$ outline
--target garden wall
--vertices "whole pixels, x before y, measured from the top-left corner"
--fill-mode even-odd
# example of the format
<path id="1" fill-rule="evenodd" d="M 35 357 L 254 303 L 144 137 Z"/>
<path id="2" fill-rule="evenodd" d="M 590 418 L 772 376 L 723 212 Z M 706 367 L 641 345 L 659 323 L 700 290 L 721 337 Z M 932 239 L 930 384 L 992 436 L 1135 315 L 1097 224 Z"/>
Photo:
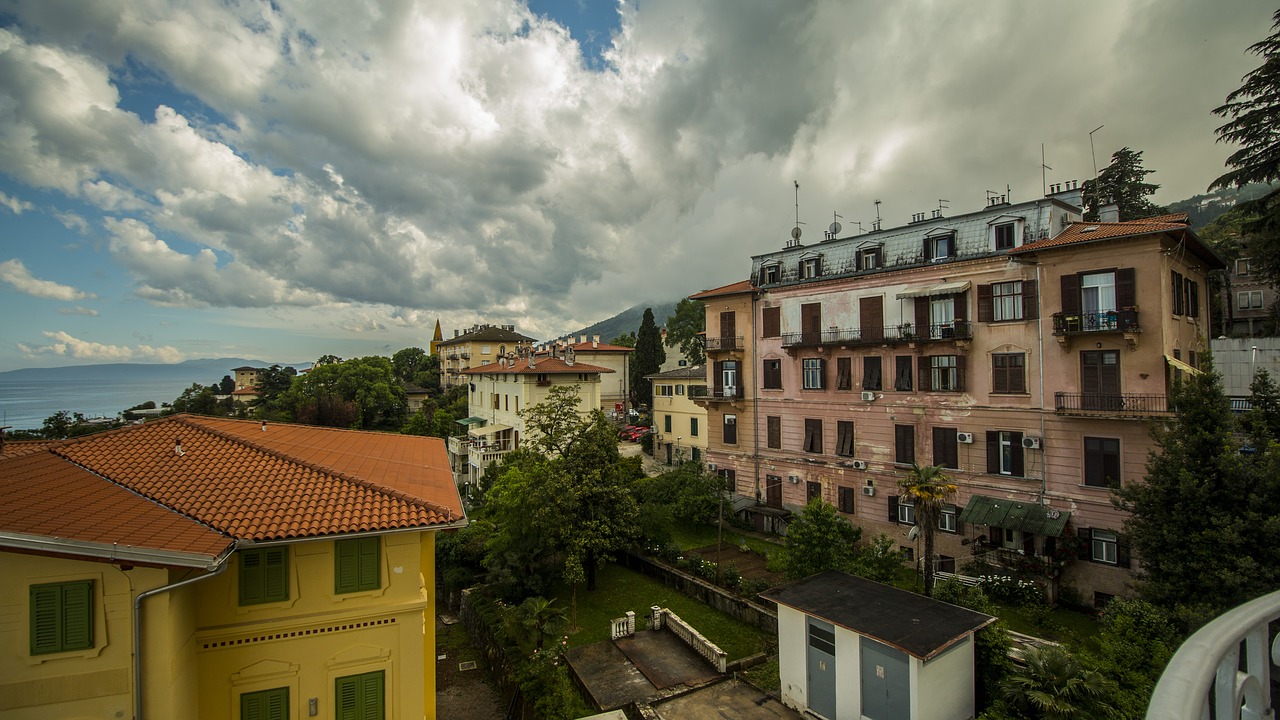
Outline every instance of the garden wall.
<path id="1" fill-rule="evenodd" d="M 727 614 L 741 622 L 754 626 L 777 637 L 777 615 L 772 603 L 764 604 L 749 600 L 661 562 L 629 552 L 619 553 L 617 562 L 625 567 L 652 577 L 696 600 Z"/>

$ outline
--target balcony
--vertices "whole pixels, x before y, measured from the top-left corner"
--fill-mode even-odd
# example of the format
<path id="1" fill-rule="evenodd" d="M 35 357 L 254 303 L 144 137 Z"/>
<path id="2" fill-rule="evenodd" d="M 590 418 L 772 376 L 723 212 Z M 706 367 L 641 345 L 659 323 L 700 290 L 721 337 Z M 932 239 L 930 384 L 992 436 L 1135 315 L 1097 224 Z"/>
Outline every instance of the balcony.
<path id="1" fill-rule="evenodd" d="M 714 337 L 708 336 L 706 339 L 706 348 L 707 352 L 720 352 L 727 351 L 742 350 L 744 346 L 744 340 L 742 336 L 726 337 Z"/>
<path id="2" fill-rule="evenodd" d="M 1061 337 L 1065 336 L 1092 333 L 1141 333 L 1138 310 L 1132 309 L 1122 309 L 1122 310 L 1094 313 L 1068 314 L 1060 312 L 1053 314 L 1053 335 Z"/>
<path id="3" fill-rule="evenodd" d="M 1176 411 L 1168 406 L 1167 396 L 1163 395 L 1076 393 L 1056 392 L 1055 397 L 1055 410 L 1059 415 L 1084 416 L 1137 417 L 1142 418 L 1167 416 Z"/>
<path id="4" fill-rule="evenodd" d="M 1240 720 L 1273 717 L 1271 690 L 1271 657 L 1274 651 L 1269 640 L 1269 624 L 1280 619 L 1280 590 L 1239 606 L 1208 623 L 1184 642 L 1166 667 L 1153 693 L 1146 716 L 1147 720 L 1200 720 L 1204 718 Z"/>
<path id="5" fill-rule="evenodd" d="M 917 332 L 917 327 L 912 323 L 880 327 L 834 329 L 818 332 L 787 333 L 782 335 L 783 348 L 821 347 L 826 346 L 872 346 L 924 342 L 941 342 L 972 339 L 972 325 L 967 321 L 957 321 L 929 325 L 923 333 Z"/>
<path id="6" fill-rule="evenodd" d="M 455 361 L 459 359 L 459 353 L 456 351 L 451 351 L 445 356 L 449 360 L 453 360 Z"/>
<path id="7" fill-rule="evenodd" d="M 694 396 L 697 400 L 709 402 L 732 402 L 743 398 L 743 386 L 716 386 L 712 388 L 703 388 L 703 394 L 699 396 Z"/>
<path id="8" fill-rule="evenodd" d="M 469 453 L 470 447 L 469 437 L 464 436 L 448 437 L 448 450 L 451 455 L 455 457 L 461 457 L 465 456 Z"/>
<path id="9" fill-rule="evenodd" d="M 706 399 L 709 393 L 707 386 L 703 385 L 688 385 L 686 388 L 688 397 L 692 399 Z"/>

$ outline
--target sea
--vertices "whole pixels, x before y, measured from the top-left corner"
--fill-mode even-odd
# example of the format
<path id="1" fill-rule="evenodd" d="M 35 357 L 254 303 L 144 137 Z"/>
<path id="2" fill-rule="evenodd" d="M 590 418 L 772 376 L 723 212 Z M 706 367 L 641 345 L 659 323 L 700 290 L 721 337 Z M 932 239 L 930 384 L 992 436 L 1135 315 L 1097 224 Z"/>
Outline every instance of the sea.
<path id="1" fill-rule="evenodd" d="M 62 410 L 82 414 L 87 418 L 114 418 L 124 410 L 149 401 L 155 402 L 157 407 L 172 402 L 194 383 L 214 385 L 225 375 L 234 375 L 232 369 L 239 366 L 267 367 L 263 361 L 234 358 L 194 360 L 172 365 L 148 364 L 110 364 L 47 368 L 31 368 L 0 373 L 0 425 L 16 429 L 41 429 L 45 419 Z"/>

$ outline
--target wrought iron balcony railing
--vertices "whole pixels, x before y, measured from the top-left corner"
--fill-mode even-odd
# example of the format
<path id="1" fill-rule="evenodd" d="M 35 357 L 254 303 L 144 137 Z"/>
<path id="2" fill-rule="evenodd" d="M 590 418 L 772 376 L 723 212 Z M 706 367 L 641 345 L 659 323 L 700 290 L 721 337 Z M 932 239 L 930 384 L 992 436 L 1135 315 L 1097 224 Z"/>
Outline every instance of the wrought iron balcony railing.
<path id="1" fill-rule="evenodd" d="M 1141 417 L 1161 416 L 1170 414 L 1175 411 L 1169 406 L 1167 396 L 1163 395 L 1082 393 L 1056 392 L 1055 397 L 1055 409 L 1057 413 L 1067 415 L 1111 415 Z"/>
<path id="2" fill-rule="evenodd" d="M 709 393 L 708 387 L 704 385 L 687 385 L 687 395 L 691 398 L 706 398 Z"/>
<path id="3" fill-rule="evenodd" d="M 742 336 L 722 337 L 716 337 L 708 336 L 706 339 L 706 348 L 708 352 L 726 351 L 733 350 L 742 350 L 744 346 L 744 340 Z"/>
<path id="4" fill-rule="evenodd" d="M 914 342 L 965 340 L 972 338 L 972 324 L 967 321 L 958 320 L 947 323 L 941 323 L 918 327 L 912 323 L 879 327 L 833 329 L 817 332 L 786 333 L 782 335 L 782 347 L 813 347 L 831 345 L 849 346 L 895 344 Z"/>
<path id="5" fill-rule="evenodd" d="M 743 388 L 740 384 L 739 386 L 717 386 L 706 389 L 706 394 L 698 398 L 707 401 L 731 401 L 744 398 Z"/>
<path id="6" fill-rule="evenodd" d="M 1096 333 L 1119 332 L 1128 333 L 1141 332 L 1138 310 L 1129 309 L 1096 313 L 1065 314 L 1061 312 L 1053 314 L 1053 334 L 1056 336 L 1086 333 Z"/>

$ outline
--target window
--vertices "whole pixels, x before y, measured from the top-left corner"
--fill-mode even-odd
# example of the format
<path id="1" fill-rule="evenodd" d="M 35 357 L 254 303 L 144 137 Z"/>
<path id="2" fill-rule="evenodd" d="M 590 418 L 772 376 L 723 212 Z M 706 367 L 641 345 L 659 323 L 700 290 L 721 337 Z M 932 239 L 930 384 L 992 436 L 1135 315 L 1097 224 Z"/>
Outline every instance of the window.
<path id="1" fill-rule="evenodd" d="M 782 372 L 780 359 L 767 359 L 763 361 L 763 389 L 782 389 Z"/>
<path id="2" fill-rule="evenodd" d="M 1096 562 L 1111 564 L 1117 564 L 1117 534 L 1108 530 L 1092 529 L 1091 534 L 1091 559 Z"/>
<path id="3" fill-rule="evenodd" d="M 732 492 L 739 492 L 746 493 L 750 488 L 738 488 L 736 485 L 736 470 L 732 469 L 722 469 L 718 471 L 719 475 L 723 480 L 723 486 L 725 490 Z"/>
<path id="4" fill-rule="evenodd" d="M 1185 287 L 1184 276 L 1179 272 L 1171 270 L 1172 302 L 1172 313 L 1175 315 L 1181 315 L 1185 314 Z"/>
<path id="5" fill-rule="evenodd" d="M 721 383 L 721 396 L 729 398 L 738 397 L 737 391 L 738 381 L 738 361 L 734 360 L 726 360 L 726 361 L 714 363 L 713 369 L 718 366 L 718 373 Z"/>
<path id="6" fill-rule="evenodd" d="M 1024 476 L 1024 451 L 1022 445 L 1022 433 L 1007 431 L 987 431 L 986 435 L 987 455 L 987 473 L 1020 477 Z"/>
<path id="7" fill-rule="evenodd" d="M 491 394 L 492 408 L 496 410 L 501 410 L 501 397 L 496 393 L 492 395 Z"/>
<path id="8" fill-rule="evenodd" d="M 30 653 L 34 655 L 90 649 L 94 647 L 94 582 L 90 580 L 33 585 L 29 587 L 30 605 Z"/>
<path id="9" fill-rule="evenodd" d="M 996 224 L 993 228 L 993 232 L 996 250 L 1008 250 L 1015 247 L 1015 222 Z"/>
<path id="10" fill-rule="evenodd" d="M 923 369 L 921 381 L 921 390 L 940 392 L 953 392 L 963 390 L 961 370 L 961 357 L 954 355 L 928 356 L 928 366 Z"/>
<path id="11" fill-rule="evenodd" d="M 380 589 L 380 551 L 379 538 L 375 536 L 363 538 L 336 540 L 334 544 L 335 554 L 335 590 L 337 594 Z"/>
<path id="12" fill-rule="evenodd" d="M 837 498 L 838 502 L 837 507 L 838 511 L 842 513 L 851 514 L 855 513 L 855 499 L 856 493 L 853 487 L 838 487 Z"/>
<path id="13" fill-rule="evenodd" d="M 1197 283 L 1188 279 L 1186 282 L 1186 301 L 1187 299 L 1186 313 L 1186 317 L 1199 318 L 1199 287 Z"/>
<path id="14" fill-rule="evenodd" d="M 769 265 L 762 266 L 760 273 L 761 285 L 770 284 L 774 284 L 779 282 L 780 271 L 780 267 L 777 263 Z"/>
<path id="15" fill-rule="evenodd" d="M 664 433 L 672 433 L 672 417 L 669 413 L 664 416 Z"/>
<path id="16" fill-rule="evenodd" d="M 803 378 L 802 388 L 808 390 L 825 388 L 825 360 L 820 358 L 806 358 L 802 360 Z"/>
<path id="17" fill-rule="evenodd" d="M 1121 484 L 1120 461 L 1120 441 L 1115 438 L 1084 437 L 1084 485 L 1094 487 L 1117 488 Z"/>
<path id="18" fill-rule="evenodd" d="M 491 349 L 492 349 L 490 345 L 482 345 L 481 350 L 481 355 L 487 355 L 491 354 Z"/>
<path id="19" fill-rule="evenodd" d="M 933 464 L 952 469 L 959 469 L 957 431 L 952 427 L 934 427 L 933 432 Z"/>
<path id="20" fill-rule="evenodd" d="M 931 261 L 937 261 L 950 258 L 954 253 L 954 234 L 949 233 L 945 234 L 924 238 L 924 259 L 926 262 Z"/>
<path id="21" fill-rule="evenodd" d="M 1243 291 L 1237 293 L 1237 303 L 1238 309 L 1244 310 L 1255 309 L 1263 309 L 1263 293 L 1260 291 Z"/>
<path id="22" fill-rule="evenodd" d="M 1114 329 L 1115 317 L 1107 314 L 1117 311 L 1116 292 L 1116 281 L 1114 272 L 1087 274 L 1080 276 L 1082 313 L 1091 318 L 1084 326 L 1100 329 Z"/>
<path id="23" fill-rule="evenodd" d="M 684 394 L 685 386 L 682 384 L 677 384 L 675 387 L 676 393 L 674 393 L 678 396 L 683 396 Z"/>
<path id="24" fill-rule="evenodd" d="M 723 443 L 731 445 L 736 444 L 736 415 L 726 414 L 723 419 Z"/>
<path id="25" fill-rule="evenodd" d="M 895 463 L 902 464 L 911 464 L 915 462 L 915 438 L 914 427 L 909 425 L 895 425 Z"/>
<path id="26" fill-rule="evenodd" d="M 941 509 L 938 519 L 938 529 L 950 533 L 954 533 L 958 532 L 958 514 L 956 506 L 952 505 L 944 505 Z"/>
<path id="27" fill-rule="evenodd" d="M 799 268 L 800 274 L 800 279 L 807 279 L 816 278 L 821 275 L 822 262 L 820 256 L 801 259 Z"/>
<path id="28" fill-rule="evenodd" d="M 1235 261 L 1235 273 L 1238 275 L 1248 275 L 1252 273 L 1251 262 L 1251 258 L 1240 258 Z"/>
<path id="29" fill-rule="evenodd" d="M 669 385 L 655 385 L 655 395 L 662 397 L 669 397 L 673 395 L 673 387 Z"/>
<path id="30" fill-rule="evenodd" d="M 877 356 L 865 356 L 864 361 L 862 388 L 864 390 L 882 390 L 881 364 L 881 358 Z"/>
<path id="31" fill-rule="evenodd" d="M 781 440 L 781 416 L 767 416 L 767 447 L 771 449 L 781 449 L 782 445 Z"/>
<path id="32" fill-rule="evenodd" d="M 282 687 L 242 694 L 240 694 L 240 720 L 287 720 L 289 705 L 289 687 Z"/>
<path id="33" fill-rule="evenodd" d="M 816 499 L 822 499 L 822 483 L 810 481 L 806 483 L 806 504 L 812 502 Z"/>
<path id="34" fill-rule="evenodd" d="M 239 605 L 247 605 L 289 600 L 288 568 L 288 548 L 274 547 L 241 551 L 240 557 L 239 588 Z"/>
<path id="35" fill-rule="evenodd" d="M 690 437 L 698 437 L 699 431 L 698 417 L 690 417 Z"/>
<path id="36" fill-rule="evenodd" d="M 1194 368 L 1199 368 L 1198 361 L 1197 352 L 1194 350 L 1189 350 L 1189 356 L 1188 363 Z"/>
<path id="37" fill-rule="evenodd" d="M 859 270 L 871 270 L 883 267 L 882 248 L 878 246 L 876 247 L 860 249 L 856 253 L 856 265 Z"/>
<path id="38" fill-rule="evenodd" d="M 1025 353 L 994 353 L 992 357 L 992 392 L 1000 394 L 1022 394 L 1026 392 L 1025 371 Z"/>
<path id="39" fill-rule="evenodd" d="M 914 502 L 898 498 L 896 505 L 896 522 L 903 524 L 914 525 L 916 521 L 914 509 Z"/>
<path id="40" fill-rule="evenodd" d="M 997 283 L 992 285 L 992 301 L 993 321 L 1021 320 L 1022 316 L 1022 285 L 1020 281 Z"/>
<path id="41" fill-rule="evenodd" d="M 335 720 L 383 720 L 385 716 L 384 699 L 384 671 L 378 671 L 338 678 L 335 682 L 336 695 L 335 706 Z"/>
<path id="42" fill-rule="evenodd" d="M 823 452 L 822 439 L 823 432 L 821 419 L 807 419 L 805 421 L 804 452 L 821 454 Z"/>
<path id="43" fill-rule="evenodd" d="M 852 359 L 848 357 L 837 358 L 837 385 L 836 389 L 842 391 L 848 391 L 852 389 L 851 371 Z"/>
<path id="44" fill-rule="evenodd" d="M 854 423 L 851 421 L 837 421 L 837 443 L 836 454 L 841 456 L 852 457 L 854 454 Z"/>
<path id="45" fill-rule="evenodd" d="M 897 356 L 895 359 L 896 365 L 894 389 L 900 391 L 911 391 L 913 388 L 913 361 L 912 356 Z"/>
<path id="46" fill-rule="evenodd" d="M 765 307 L 762 311 L 762 337 L 767 338 L 779 337 L 781 334 L 780 307 Z"/>
<path id="47" fill-rule="evenodd" d="M 956 316 L 955 309 L 955 295 L 939 296 L 930 299 L 930 338 L 937 339 L 954 337 Z"/>

